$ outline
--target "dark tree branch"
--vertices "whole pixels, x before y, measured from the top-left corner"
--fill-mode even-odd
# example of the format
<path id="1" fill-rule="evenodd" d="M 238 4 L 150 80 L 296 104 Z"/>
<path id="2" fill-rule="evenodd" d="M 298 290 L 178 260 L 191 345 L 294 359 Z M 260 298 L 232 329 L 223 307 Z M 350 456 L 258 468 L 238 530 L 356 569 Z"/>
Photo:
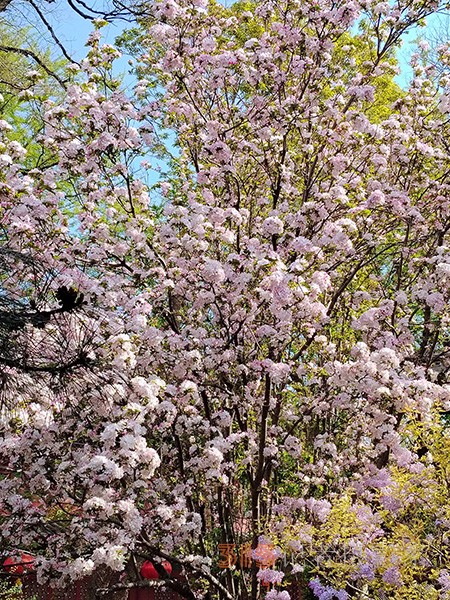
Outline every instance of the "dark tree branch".
<path id="1" fill-rule="evenodd" d="M 22 55 L 28 58 L 32 58 L 48 75 L 52 77 L 66 90 L 66 85 L 64 81 L 55 73 L 33 52 L 27 49 L 18 48 L 10 46 L 6 46 L 0 45 L 0 51 L 7 52 L 11 52 Z"/>
<path id="2" fill-rule="evenodd" d="M 152 555 L 160 557 L 170 561 L 176 562 L 188 569 L 199 576 L 204 578 L 219 591 L 224 596 L 225 600 L 234 600 L 232 595 L 230 593 L 220 582 L 214 575 L 200 568 L 193 565 L 189 559 L 174 557 L 154 547 L 146 538 L 142 539 L 143 544 L 147 547 Z M 195 595 L 191 594 L 195 597 Z"/>
<path id="3" fill-rule="evenodd" d="M 80 64 L 73 60 L 67 52 L 62 44 L 56 35 L 52 27 L 48 21 L 43 13 L 33 0 L 28 0 L 28 1 L 34 9 L 43 23 L 44 23 L 52 38 L 57 45 L 61 51 L 63 55 L 69 62 L 73 62 L 78 65 Z"/>
<path id="4" fill-rule="evenodd" d="M 88 20 L 92 20 L 93 16 L 86 13 L 85 13 L 76 6 L 72 1 L 73 0 L 67 0 L 68 3 L 71 8 L 79 15 L 84 18 Z M 87 9 L 94 13 L 97 11 L 93 11 L 86 6 Z M 95 13 L 101 16 L 104 16 L 103 13 Z M 84 3 L 80 3 L 84 6 L 85 6 Z"/>
<path id="5" fill-rule="evenodd" d="M 68 363 L 61 365 L 54 365 L 50 364 L 44 365 L 34 365 L 23 363 L 19 360 L 10 359 L 0 356 L 0 364 L 28 373 L 41 373 L 62 374 L 78 366 L 87 366 L 88 362 L 83 352 L 81 354 Z"/>
<path id="6" fill-rule="evenodd" d="M 105 596 L 121 590 L 129 590 L 135 588 L 165 588 L 167 587 L 175 591 L 188 600 L 196 600 L 196 597 L 192 591 L 180 582 L 174 579 L 165 579 L 163 580 L 139 581 L 135 581 L 127 583 L 119 583 L 106 588 L 98 588 L 96 591 L 96 596 L 99 597 Z"/>

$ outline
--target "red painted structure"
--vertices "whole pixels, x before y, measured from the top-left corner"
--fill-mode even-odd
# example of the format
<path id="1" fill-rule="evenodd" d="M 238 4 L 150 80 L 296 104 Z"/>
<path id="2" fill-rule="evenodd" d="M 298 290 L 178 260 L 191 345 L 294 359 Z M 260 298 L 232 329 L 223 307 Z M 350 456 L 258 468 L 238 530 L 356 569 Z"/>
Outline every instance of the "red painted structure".
<path id="1" fill-rule="evenodd" d="M 9 581 L 13 585 L 19 578 L 22 584 L 25 597 L 35 596 L 37 600 L 87 600 L 93 598 L 93 588 L 98 582 L 94 582 L 94 577 L 87 577 L 74 583 L 68 587 L 63 589 L 40 585 L 37 582 L 35 573 L 28 569 L 20 568 L 17 571 L 17 561 L 13 563 L 9 561 L 0 572 L 0 579 L 4 581 Z M 184 600 L 180 595 L 173 591 L 162 587 L 140 587 L 136 588 L 131 588 L 128 592 L 128 600 Z M 112 593 L 104 597 L 107 600 L 113 600 L 116 596 Z"/>
<path id="2" fill-rule="evenodd" d="M 78 581 L 68 588 L 60 589 L 52 588 L 48 586 L 41 586 L 37 585 L 34 575 L 25 575 L 22 579 L 25 592 L 30 595 L 36 595 L 37 600 L 85 600 L 89 597 L 92 598 L 92 579 L 88 578 Z M 131 588 L 128 593 L 128 600 L 184 600 L 179 594 L 165 588 L 158 587 L 158 588 L 141 587 L 139 588 Z M 114 594 L 104 596 L 105 600 L 109 600 L 114 597 Z M 86 593 L 89 589 L 90 594 Z"/>
<path id="3" fill-rule="evenodd" d="M 159 574 L 155 567 L 153 562 L 147 559 L 142 565 L 140 571 L 141 576 L 145 579 L 150 580 L 155 580 L 159 579 Z M 167 574 L 170 576 L 172 572 L 172 565 L 167 561 L 163 561 L 161 564 Z"/>
<path id="4" fill-rule="evenodd" d="M 2 572 L 0 572 L 0 579 L 8 580 L 13 584 L 19 575 L 23 585 L 25 597 L 35 595 L 38 600 L 85 600 L 93 598 L 93 577 L 88 577 L 73 584 L 69 588 L 59 589 L 38 585 L 35 574 L 25 565 L 30 564 L 27 554 L 24 562 L 24 568 L 21 574 L 12 571 L 9 561 Z M 184 600 L 184 598 L 174 591 L 163 587 L 140 587 L 130 589 L 128 593 L 128 600 Z M 287 588 L 292 600 L 304 600 L 307 587 L 305 582 L 301 580 L 294 580 Z M 172 565 L 163 563 L 166 572 L 174 577 L 184 577 L 179 573 L 176 564 L 172 573 Z M 159 579 L 159 575 L 147 565 L 147 569 L 144 569 L 144 573 L 151 576 L 146 579 Z M 114 593 L 106 595 L 104 600 L 114 600 Z"/>
<path id="5" fill-rule="evenodd" d="M 34 565 L 34 559 L 31 555 L 24 553 L 19 553 L 13 556 L 8 556 L 3 562 L 3 567 L 5 571 L 11 574 L 21 575 L 25 572 L 33 571 Z"/>

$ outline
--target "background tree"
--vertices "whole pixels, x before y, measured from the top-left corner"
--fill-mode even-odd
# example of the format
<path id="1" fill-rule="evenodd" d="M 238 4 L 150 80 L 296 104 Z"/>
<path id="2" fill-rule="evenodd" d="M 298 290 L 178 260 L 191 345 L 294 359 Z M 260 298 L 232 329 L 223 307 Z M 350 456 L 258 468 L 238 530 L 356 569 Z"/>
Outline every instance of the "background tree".
<path id="1" fill-rule="evenodd" d="M 50 52 L 40 49 L 29 29 L 10 26 L 7 22 L 1 21 L 0 26 L 0 86 L 1 102 L 0 107 L 2 118 L 6 119 L 11 125 L 8 135 L 9 139 L 19 142 L 27 149 L 27 155 L 28 167 L 44 166 L 49 159 L 48 155 L 42 150 L 42 145 L 36 144 L 36 137 L 42 134 L 44 125 L 42 117 L 42 108 L 43 102 L 51 97 L 55 100 L 62 97 L 65 85 L 64 78 L 62 71 L 63 62 L 59 60 L 50 60 Z"/>

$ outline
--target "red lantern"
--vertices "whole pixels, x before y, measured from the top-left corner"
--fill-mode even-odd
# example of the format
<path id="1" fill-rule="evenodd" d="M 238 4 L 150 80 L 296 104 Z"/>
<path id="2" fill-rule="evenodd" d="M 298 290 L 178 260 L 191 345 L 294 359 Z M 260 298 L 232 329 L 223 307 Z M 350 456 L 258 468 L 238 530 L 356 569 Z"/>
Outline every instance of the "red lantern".
<path id="1" fill-rule="evenodd" d="M 11 556 L 5 559 L 3 563 L 3 566 L 6 571 L 13 574 L 22 575 L 25 571 L 29 571 L 33 570 L 34 566 L 34 557 L 30 555 L 25 553 L 20 554 Z"/>
<path id="2" fill-rule="evenodd" d="M 172 573 L 172 566 L 170 562 L 168 561 L 164 561 L 163 560 L 162 565 L 166 572 L 169 577 Z"/>
<path id="3" fill-rule="evenodd" d="M 154 565 L 152 561 L 146 560 L 143 564 L 140 571 L 142 578 L 152 580 L 155 579 L 159 579 L 159 574 Z M 163 561 L 161 564 L 169 577 L 172 572 L 172 565 L 167 561 Z"/>

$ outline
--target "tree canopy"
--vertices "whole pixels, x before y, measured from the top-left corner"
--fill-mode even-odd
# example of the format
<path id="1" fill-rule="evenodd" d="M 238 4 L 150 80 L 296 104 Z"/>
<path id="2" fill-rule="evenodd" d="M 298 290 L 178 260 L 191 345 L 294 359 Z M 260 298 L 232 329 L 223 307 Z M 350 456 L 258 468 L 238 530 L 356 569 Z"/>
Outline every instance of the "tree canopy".
<path id="1" fill-rule="evenodd" d="M 449 547 L 449 298 L 450 280 L 449 129 L 450 93 L 448 76 L 418 55 L 413 57 L 414 79 L 403 92 L 393 82 L 395 50 L 408 30 L 440 7 L 430 0 L 391 3 L 282 0 L 238 3 L 229 8 L 204 0 L 155 0 L 139 23 L 140 29 L 121 41 L 135 53 L 137 86 L 127 94 L 110 72 L 119 51 L 101 43 L 101 22 L 90 38 L 88 59 L 70 67 L 71 82 L 62 101 L 41 102 L 45 131 L 36 141 L 53 163 L 26 168 L 27 150 L 10 137 L 8 123 L 2 120 L 0 260 L 6 265 L 0 288 L 0 361 L 4 410 L 1 423 L 0 542 L 33 553 L 39 577 L 63 583 L 103 569 L 125 573 L 128 581 L 109 585 L 117 591 L 137 582 L 143 558 L 153 560 L 163 584 L 189 598 L 288 600 L 294 581 L 311 598 L 441 599 L 450 596 Z M 146 173 L 165 151 L 169 172 L 153 187 L 146 185 Z M 165 559 L 178 566 L 177 576 L 169 575 L 159 563 Z M 448 61 L 448 50 L 441 48 L 441 61 Z"/>

